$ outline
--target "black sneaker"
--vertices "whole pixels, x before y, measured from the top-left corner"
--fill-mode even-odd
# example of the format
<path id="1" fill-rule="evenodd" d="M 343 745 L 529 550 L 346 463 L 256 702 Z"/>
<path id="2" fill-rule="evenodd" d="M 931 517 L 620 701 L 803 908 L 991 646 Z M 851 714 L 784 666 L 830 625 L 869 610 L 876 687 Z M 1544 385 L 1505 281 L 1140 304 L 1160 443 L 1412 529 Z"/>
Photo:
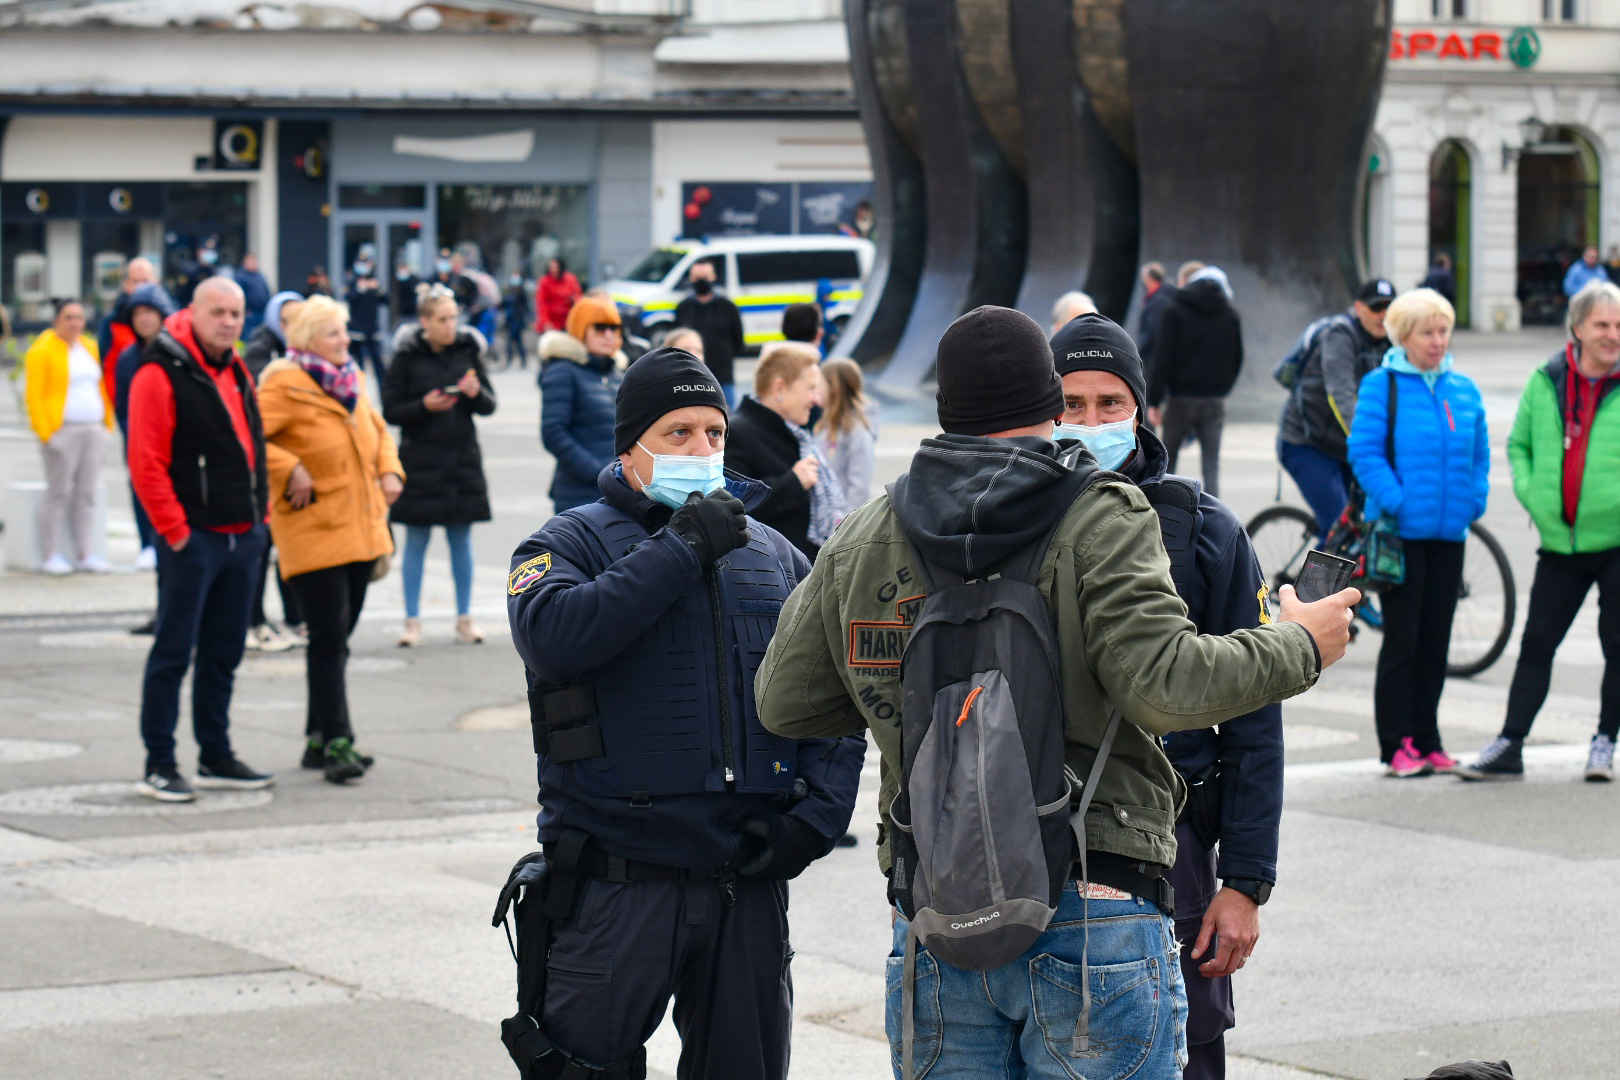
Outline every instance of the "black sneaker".
<path id="1" fill-rule="evenodd" d="M 354 749 L 351 738 L 341 737 L 327 743 L 324 748 L 324 774 L 327 781 L 339 784 L 364 776 L 367 769 L 360 756 Z"/>
<path id="2" fill-rule="evenodd" d="M 271 786 L 275 781 L 272 775 L 258 772 L 233 756 L 224 760 L 210 764 L 200 762 L 197 773 L 197 787 L 203 789 L 258 790 Z"/>
<path id="3" fill-rule="evenodd" d="M 196 800 L 196 791 L 192 786 L 178 771 L 176 767 L 152 769 L 136 786 L 137 792 L 143 796 L 164 802 L 191 802 Z"/>
<path id="4" fill-rule="evenodd" d="M 138 626 L 130 629 L 129 633 L 132 635 L 143 636 L 150 636 L 155 634 L 156 624 L 155 617 Z"/>
<path id="5" fill-rule="evenodd" d="M 301 768 L 315 770 L 324 768 L 325 760 L 323 741 L 318 737 L 309 737 L 300 762 Z M 364 768 L 368 770 L 374 765 L 374 757 L 357 753 L 358 759 Z"/>
<path id="6" fill-rule="evenodd" d="M 1498 735 L 1485 747 L 1473 763 L 1455 768 L 1453 774 L 1465 780 L 1476 781 L 1516 781 L 1523 780 L 1522 741 Z"/>

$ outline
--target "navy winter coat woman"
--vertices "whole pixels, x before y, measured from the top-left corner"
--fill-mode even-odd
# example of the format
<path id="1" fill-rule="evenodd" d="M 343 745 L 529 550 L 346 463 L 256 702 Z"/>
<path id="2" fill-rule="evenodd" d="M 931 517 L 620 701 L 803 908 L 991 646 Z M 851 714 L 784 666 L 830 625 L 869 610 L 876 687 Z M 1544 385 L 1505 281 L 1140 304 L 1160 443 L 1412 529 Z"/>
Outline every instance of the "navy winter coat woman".
<path id="1" fill-rule="evenodd" d="M 382 390 L 383 414 L 388 423 L 400 426 L 399 454 L 408 478 L 403 493 L 392 508 L 391 521 L 406 525 L 456 525 L 490 520 L 492 515 L 473 416 L 493 414 L 497 403 L 484 362 L 485 341 L 472 327 L 460 326 L 454 343 L 441 349 L 426 341 L 418 323 L 403 325 L 396 336 L 394 358 L 387 371 Z M 455 385 L 470 369 L 477 373 L 481 391 L 470 401 L 464 398 L 443 412 L 431 412 L 422 402 L 429 391 Z"/>
<path id="2" fill-rule="evenodd" d="M 597 476 L 614 458 L 615 397 L 623 377 L 623 366 L 619 358 L 590 355 L 581 340 L 561 331 L 548 331 L 540 339 L 541 438 L 544 446 L 556 459 L 556 468 L 549 494 L 557 512 L 600 499 Z"/>

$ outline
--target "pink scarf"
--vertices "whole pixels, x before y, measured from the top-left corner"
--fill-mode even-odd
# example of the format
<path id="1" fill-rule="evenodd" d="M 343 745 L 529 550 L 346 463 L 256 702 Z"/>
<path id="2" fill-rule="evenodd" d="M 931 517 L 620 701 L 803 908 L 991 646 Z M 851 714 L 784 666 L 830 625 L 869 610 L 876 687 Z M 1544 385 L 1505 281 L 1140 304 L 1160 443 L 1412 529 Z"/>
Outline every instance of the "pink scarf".
<path id="1" fill-rule="evenodd" d="M 346 353 L 342 367 L 338 366 L 313 353 L 294 348 L 289 350 L 287 358 L 296 363 L 318 383 L 324 391 L 351 412 L 355 409 L 358 400 L 360 368 Z"/>

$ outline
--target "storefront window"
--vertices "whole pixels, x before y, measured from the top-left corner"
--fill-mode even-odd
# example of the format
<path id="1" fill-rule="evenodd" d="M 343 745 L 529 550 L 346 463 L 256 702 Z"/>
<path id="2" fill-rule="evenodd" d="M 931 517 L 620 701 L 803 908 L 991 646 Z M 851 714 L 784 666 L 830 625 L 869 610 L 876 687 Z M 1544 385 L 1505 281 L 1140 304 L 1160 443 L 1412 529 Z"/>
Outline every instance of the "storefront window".
<path id="1" fill-rule="evenodd" d="M 8 222 L 0 226 L 0 292 L 0 297 L 17 323 L 32 323 L 50 320 L 50 298 L 44 222 L 29 221 Z"/>
<path id="2" fill-rule="evenodd" d="M 238 266 L 246 249 L 247 227 L 247 185 L 242 183 L 172 183 L 167 186 L 167 202 L 164 263 L 162 273 L 166 284 L 178 303 L 186 303 L 197 278 L 198 251 L 208 245 L 217 252 L 217 266 Z"/>
<path id="3" fill-rule="evenodd" d="M 590 188 L 586 185 L 441 185 L 438 189 L 438 230 L 440 247 L 453 249 L 469 256 L 500 281 L 519 273 L 528 278 L 537 278 L 550 258 L 559 257 L 582 276 L 590 261 L 591 223 Z"/>

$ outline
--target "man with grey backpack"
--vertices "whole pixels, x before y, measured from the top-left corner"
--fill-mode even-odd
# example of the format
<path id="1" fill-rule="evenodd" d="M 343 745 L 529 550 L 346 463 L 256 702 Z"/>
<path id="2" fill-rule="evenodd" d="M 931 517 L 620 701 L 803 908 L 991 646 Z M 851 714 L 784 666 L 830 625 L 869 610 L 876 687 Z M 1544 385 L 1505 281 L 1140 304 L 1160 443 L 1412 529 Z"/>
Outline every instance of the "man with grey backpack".
<path id="1" fill-rule="evenodd" d="M 898 914 L 889 966 L 887 1019 L 896 1076 L 1051 1077 L 1128 1074 L 1139 1080 L 1179 1077 L 1184 1058 L 1185 1001 L 1165 874 L 1175 859 L 1174 822 L 1186 791 L 1159 744 L 1168 732 L 1209 726 L 1305 691 L 1347 647 L 1353 589 L 1308 605 L 1283 588 L 1280 622 L 1219 637 L 1199 636 L 1175 590 L 1153 510 L 1140 490 L 1084 453 L 1065 465 L 1051 436 L 1065 403 L 1050 348 L 1038 324 L 1013 310 L 982 306 L 954 322 L 937 347 L 940 436 L 923 442 L 906 476 L 844 522 L 785 606 L 755 684 L 759 716 L 767 729 L 791 737 L 857 734 L 869 728 L 882 754 L 880 863 Z"/>

